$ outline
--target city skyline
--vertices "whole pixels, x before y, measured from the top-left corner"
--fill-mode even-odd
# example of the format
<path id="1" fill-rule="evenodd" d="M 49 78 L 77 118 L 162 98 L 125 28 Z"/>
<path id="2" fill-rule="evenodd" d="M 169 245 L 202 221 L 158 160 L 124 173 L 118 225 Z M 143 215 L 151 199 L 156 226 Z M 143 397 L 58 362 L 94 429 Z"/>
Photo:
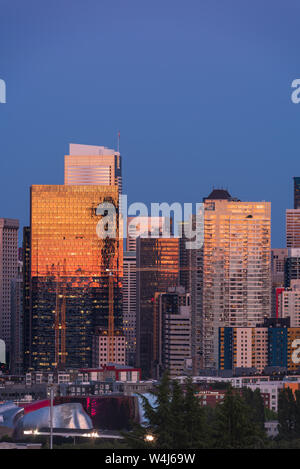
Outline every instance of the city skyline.
<path id="1" fill-rule="evenodd" d="M 144 9 L 135 1 L 130 1 L 127 7 L 117 0 L 106 6 L 92 0 L 86 11 L 78 1 L 65 0 L 62 5 L 41 5 L 35 0 L 25 3 L 19 2 L 18 13 L 4 0 L 0 24 L 1 63 L 0 75 L 6 84 L 6 103 L 0 105 L 0 151 L 3 156 L 3 170 L 0 176 L 0 195 L 6 203 L 0 216 L 18 218 L 22 227 L 29 222 L 29 185 L 34 184 L 63 184 L 63 155 L 67 153 L 67 145 L 73 141 L 116 148 L 120 130 L 120 151 L 123 156 L 125 191 L 131 200 L 140 200 L 148 204 L 153 200 L 153 183 L 155 179 L 155 201 L 197 202 L 214 187 L 224 187 L 244 200 L 266 200 L 272 202 L 272 247 L 283 247 L 285 209 L 293 207 L 292 178 L 298 174 L 298 131 L 300 107 L 291 101 L 291 84 L 298 75 L 298 4 L 292 0 L 282 10 L 280 2 L 253 2 L 250 7 L 233 0 L 228 5 L 191 1 L 190 8 L 183 8 L 180 1 L 153 2 Z M 8 15 L 14 28 L 9 28 L 5 20 Z M 81 28 L 73 28 L 77 22 Z M 166 184 L 166 172 L 170 177 Z"/>
<path id="2" fill-rule="evenodd" d="M 188 0 L 154 0 L 145 3 L 138 0 L 0 0 L 0 339 L 0 449 L 101 449 L 100 461 L 135 466 L 148 462 L 163 465 L 199 463 L 204 449 L 300 449 L 300 126 L 299 0 Z"/>

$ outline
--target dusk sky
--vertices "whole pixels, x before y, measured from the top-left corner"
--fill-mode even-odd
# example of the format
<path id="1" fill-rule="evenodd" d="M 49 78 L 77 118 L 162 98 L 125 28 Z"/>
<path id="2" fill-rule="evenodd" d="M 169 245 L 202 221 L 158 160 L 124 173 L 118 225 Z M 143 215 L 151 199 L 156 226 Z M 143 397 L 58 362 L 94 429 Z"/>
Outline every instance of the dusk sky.
<path id="1" fill-rule="evenodd" d="M 70 142 L 116 147 L 117 133 L 121 133 L 120 148 L 123 159 L 123 185 L 130 202 L 201 202 L 214 186 L 227 188 L 232 195 L 246 201 L 266 200 L 272 203 L 272 247 L 285 247 L 285 209 L 293 207 L 293 176 L 300 176 L 300 106 L 291 102 L 291 82 L 300 76 L 300 2 L 295 0 L 150 0 L 0 0 L 0 78 L 5 80 L 7 88 L 7 104 L 0 104 L 0 151 L 1 161 L 0 184 L 0 217 L 19 218 L 22 226 L 29 223 L 29 188 L 31 184 L 63 184 L 63 160 Z"/>

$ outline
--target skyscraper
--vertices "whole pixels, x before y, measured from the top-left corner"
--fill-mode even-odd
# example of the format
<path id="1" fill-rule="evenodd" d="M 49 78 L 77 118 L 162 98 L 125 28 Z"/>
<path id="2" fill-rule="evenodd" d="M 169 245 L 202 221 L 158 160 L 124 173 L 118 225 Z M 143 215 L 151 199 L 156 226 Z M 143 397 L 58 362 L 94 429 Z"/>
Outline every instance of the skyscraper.
<path id="1" fill-rule="evenodd" d="M 287 249 L 287 256 L 285 261 L 284 276 L 284 287 L 288 289 L 291 285 L 291 281 L 296 280 L 300 280 L 300 248 L 289 248 L 291 249 Z"/>
<path id="2" fill-rule="evenodd" d="M 295 177 L 293 178 L 294 182 L 294 209 L 300 209 L 300 177 Z"/>
<path id="3" fill-rule="evenodd" d="M 108 201 L 114 204 L 118 215 L 118 188 L 114 186 L 87 185 L 57 185 L 36 186 L 31 187 L 31 250 L 30 254 L 31 312 L 30 334 L 31 338 L 31 367 L 35 369 L 51 369 L 57 366 L 76 367 L 91 366 L 92 337 L 96 330 L 108 328 L 109 296 L 109 280 L 108 269 L 113 272 L 113 298 L 115 330 L 122 330 L 121 278 L 122 274 L 122 255 L 118 235 L 118 216 L 116 218 L 116 238 L 99 238 L 96 232 L 97 225 L 101 218 L 97 213 L 97 208 L 100 203 Z"/>
<path id="4" fill-rule="evenodd" d="M 166 292 L 168 287 L 174 287 L 178 285 L 179 277 L 179 238 L 138 238 L 137 241 L 137 356 L 138 366 L 141 367 L 143 376 L 147 378 L 153 375 L 153 356 L 155 331 L 154 310 L 153 305 L 156 292 Z"/>
<path id="5" fill-rule="evenodd" d="M 272 316 L 275 317 L 278 311 L 278 289 L 284 288 L 285 276 L 285 264 L 288 253 L 288 249 L 284 248 L 276 248 L 271 250 L 271 259 L 272 281 Z"/>
<path id="6" fill-rule="evenodd" d="M 169 287 L 166 292 L 156 293 L 154 300 L 154 320 L 156 324 L 154 328 L 154 365 L 157 370 L 157 377 L 158 379 L 165 370 L 169 371 L 171 377 L 180 376 L 184 373 L 187 363 L 191 358 L 191 320 L 190 295 L 186 293 L 184 287 L 179 286 L 177 287 Z"/>
<path id="7" fill-rule="evenodd" d="M 4 340 L 6 344 L 6 350 L 10 351 L 11 329 L 11 283 L 13 279 L 17 278 L 18 270 L 18 237 L 19 221 L 15 219 L 0 218 L 0 223 L 0 339 Z"/>
<path id="8" fill-rule="evenodd" d="M 300 248 L 300 209 L 287 209 L 286 212 L 286 247 L 289 248 Z"/>
<path id="9" fill-rule="evenodd" d="M 123 265 L 123 330 L 126 341 L 126 365 L 135 366 L 136 362 L 136 310 L 137 306 L 136 301 L 136 251 L 128 252 L 124 252 Z"/>
<path id="10" fill-rule="evenodd" d="M 31 358 L 30 349 L 31 351 L 31 312 L 30 307 L 31 285 L 31 271 L 30 267 L 31 251 L 31 240 L 30 227 L 26 226 L 23 229 L 22 262 L 23 260 L 23 297 L 22 301 L 23 307 L 23 349 L 24 357 L 23 362 L 24 370 L 29 369 Z"/>
<path id="11" fill-rule="evenodd" d="M 232 198 L 227 191 L 215 190 L 204 201 L 204 228 L 202 304 L 203 364 L 204 368 L 217 368 L 218 360 L 218 333 L 219 327 L 229 326 L 234 327 L 253 327 L 265 317 L 269 317 L 271 312 L 271 261 L 270 257 L 271 215 L 270 202 L 242 202 Z"/>
<path id="12" fill-rule="evenodd" d="M 23 263 L 19 259 L 18 264 L 18 273 L 16 278 L 12 280 L 11 285 L 11 338 L 10 361 L 10 371 L 12 374 L 21 375 L 23 372 L 24 350 L 24 339 L 23 330 L 24 320 L 23 297 Z"/>
<path id="13" fill-rule="evenodd" d="M 290 327 L 300 327 L 300 280 L 291 280 L 291 285 L 289 288 L 283 289 L 279 297 L 279 318 L 285 318 L 290 317 Z"/>
<path id="14" fill-rule="evenodd" d="M 65 155 L 65 168 L 64 172 L 65 176 L 64 183 L 68 185 L 117 185 L 121 194 L 122 190 L 122 177 L 121 158 L 120 153 L 102 146 L 85 145 L 75 144 L 70 144 L 69 155 Z"/>

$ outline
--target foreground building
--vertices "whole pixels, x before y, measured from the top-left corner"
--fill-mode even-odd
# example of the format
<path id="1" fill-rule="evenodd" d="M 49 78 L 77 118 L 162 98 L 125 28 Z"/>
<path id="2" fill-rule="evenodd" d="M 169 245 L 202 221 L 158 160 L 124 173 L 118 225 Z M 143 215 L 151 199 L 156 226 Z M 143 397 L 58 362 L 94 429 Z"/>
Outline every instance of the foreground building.
<path id="1" fill-rule="evenodd" d="M 271 370 L 284 369 L 289 372 L 296 372 L 300 367 L 300 359 L 298 354 L 300 339 L 300 327 L 290 327 L 289 318 L 281 319 L 274 318 L 265 320 L 264 324 L 252 328 L 250 327 L 225 327 L 219 329 L 219 370 L 252 369 L 261 374 L 268 368 Z"/>
<path id="2" fill-rule="evenodd" d="M 122 271 L 120 260 L 122 256 L 122 247 L 119 243 L 118 232 L 118 216 L 116 222 L 116 238 L 100 239 L 96 232 L 97 225 L 101 218 L 97 213 L 98 204 L 108 200 L 113 203 L 118 214 L 118 186 L 82 185 L 34 185 L 31 189 L 30 265 L 30 333 L 29 368 L 36 369 L 50 370 L 56 367 L 90 367 L 92 362 L 92 337 L 97 328 L 108 329 L 109 295 L 109 269 L 113 274 L 114 331 L 122 329 L 121 281 Z"/>

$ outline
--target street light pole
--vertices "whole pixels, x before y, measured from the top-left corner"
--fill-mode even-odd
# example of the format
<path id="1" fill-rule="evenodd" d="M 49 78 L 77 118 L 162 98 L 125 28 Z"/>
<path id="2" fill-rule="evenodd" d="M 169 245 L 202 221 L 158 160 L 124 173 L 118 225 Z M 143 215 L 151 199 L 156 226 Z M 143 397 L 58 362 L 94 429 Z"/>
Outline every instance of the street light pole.
<path id="1" fill-rule="evenodd" d="M 50 390 L 50 449 L 53 449 L 53 404 L 54 392 L 53 385 L 51 385 Z"/>

